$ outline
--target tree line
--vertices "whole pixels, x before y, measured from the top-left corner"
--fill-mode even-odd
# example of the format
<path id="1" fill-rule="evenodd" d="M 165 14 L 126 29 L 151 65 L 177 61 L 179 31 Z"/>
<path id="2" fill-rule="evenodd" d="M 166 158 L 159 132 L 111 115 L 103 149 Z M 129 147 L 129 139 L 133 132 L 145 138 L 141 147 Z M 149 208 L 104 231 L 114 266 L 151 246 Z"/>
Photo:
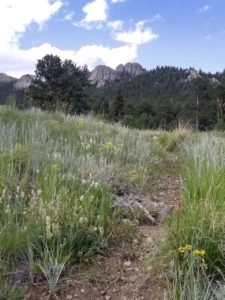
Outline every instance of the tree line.
<path id="1" fill-rule="evenodd" d="M 89 73 L 86 66 L 82 67 L 78 66 L 70 60 L 66 60 L 62 61 L 58 56 L 51 55 L 47 55 L 41 59 L 36 63 L 35 77 L 28 89 L 21 91 L 17 91 L 15 96 L 17 105 L 21 107 L 37 106 L 44 110 L 61 110 L 66 113 L 75 114 L 85 114 L 91 112 L 108 120 L 115 121 L 119 121 L 128 126 L 142 129 L 147 128 L 158 128 L 171 129 L 176 127 L 178 123 L 182 122 L 199 130 L 225 129 L 225 72 L 213 74 L 200 71 L 198 76 L 194 78 L 190 78 L 192 69 L 188 70 L 172 67 L 159 67 L 144 74 L 135 77 L 125 78 L 119 81 L 107 84 L 101 88 L 91 86 L 88 79 Z M 0 99 L 2 93 L 9 103 L 16 101 L 9 92 L 13 88 L 8 86 L 8 89 L 0 89 Z"/>

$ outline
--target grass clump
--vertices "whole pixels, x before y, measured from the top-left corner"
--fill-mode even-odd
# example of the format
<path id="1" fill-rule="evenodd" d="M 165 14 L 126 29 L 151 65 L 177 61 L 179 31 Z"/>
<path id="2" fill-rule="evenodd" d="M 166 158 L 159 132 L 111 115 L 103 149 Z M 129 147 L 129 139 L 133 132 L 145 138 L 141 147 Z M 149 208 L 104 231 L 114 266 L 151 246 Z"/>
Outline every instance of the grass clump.
<path id="1" fill-rule="evenodd" d="M 225 203 L 224 199 L 225 189 L 225 159 L 224 155 L 225 145 L 223 139 L 216 137 L 211 134 L 202 134 L 198 135 L 198 140 L 184 142 L 183 147 L 184 154 L 186 158 L 186 174 L 183 200 L 177 207 L 169 222 L 169 233 L 167 246 L 171 254 L 173 265 L 173 283 L 177 286 L 171 290 L 176 291 L 176 299 L 223 299 L 221 298 L 214 298 L 215 294 L 215 284 L 216 280 L 223 280 L 223 275 L 225 271 L 224 256 L 225 252 Z"/>

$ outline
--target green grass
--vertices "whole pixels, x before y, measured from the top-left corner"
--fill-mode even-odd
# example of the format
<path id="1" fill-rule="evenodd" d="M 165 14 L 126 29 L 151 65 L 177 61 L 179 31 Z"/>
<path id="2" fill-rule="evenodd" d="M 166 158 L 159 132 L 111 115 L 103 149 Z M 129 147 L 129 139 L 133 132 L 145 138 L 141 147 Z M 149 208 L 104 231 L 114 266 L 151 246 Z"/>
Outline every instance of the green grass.
<path id="1" fill-rule="evenodd" d="M 123 224 L 124 212 L 114 206 L 111 200 L 112 192 L 119 186 L 125 186 L 132 190 L 149 191 L 153 178 L 165 174 L 175 175 L 182 174 L 184 181 L 183 197 L 168 221 L 168 230 L 167 241 L 165 245 L 169 292 L 170 299 L 223 299 L 225 291 L 223 284 L 225 269 L 225 151 L 224 134 L 220 132 L 206 133 L 196 133 L 189 129 L 182 128 L 169 132 L 132 130 L 117 124 L 106 123 L 90 116 L 67 116 L 60 113 L 46 113 L 39 110 L 21 111 L 6 107 L 0 107 L 0 251 L 1 255 L 0 268 L 0 291 L 4 299 L 22 299 L 25 289 L 9 285 L 5 275 L 16 268 L 19 262 L 24 261 L 29 270 L 31 281 L 40 275 L 47 280 L 51 293 L 56 293 L 65 270 L 74 264 L 91 260 L 97 254 L 102 254 L 112 241 L 122 241 L 133 236 L 133 228 Z M 178 248 L 187 244 L 191 246 L 191 250 L 180 252 Z M 206 254 L 197 256 L 193 254 L 193 250 L 204 250 Z"/>
<path id="2" fill-rule="evenodd" d="M 176 299 L 188 299 L 188 297 L 181 297 L 184 288 L 186 294 L 188 287 L 190 292 L 198 288 L 198 292 L 202 294 L 208 290 L 205 296 L 193 296 L 189 299 L 223 299 L 222 298 L 212 298 L 212 286 L 216 280 L 221 280 L 225 271 L 224 254 L 225 256 L 225 158 L 224 154 L 225 148 L 224 138 L 212 133 L 200 133 L 197 139 L 185 141 L 183 145 L 183 151 L 186 162 L 185 163 L 186 172 L 183 199 L 170 219 L 168 231 L 168 238 L 167 249 L 174 262 L 174 270 L 176 286 L 179 282 L 178 293 L 181 298 Z M 194 264 L 202 263 L 207 265 L 207 270 L 205 270 L 205 278 L 203 279 L 199 268 L 193 267 L 193 263 L 186 259 L 192 255 Z M 193 250 L 180 253 L 178 249 L 182 246 L 187 244 L 191 246 Z M 196 249 L 205 251 L 205 255 L 198 257 L 194 257 L 193 252 Z M 203 284 L 208 284 L 207 289 Z M 192 276 L 189 275 L 191 268 Z"/>
<path id="3" fill-rule="evenodd" d="M 88 260 L 98 253 L 102 253 L 110 241 L 122 238 L 130 232 L 126 225 L 122 225 L 121 219 L 123 215 L 120 210 L 112 206 L 111 196 L 114 186 L 123 185 L 142 189 L 148 186 L 153 176 L 156 176 L 165 163 L 165 152 L 154 142 L 152 133 L 129 129 L 116 124 L 108 124 L 91 117 L 73 116 L 66 116 L 60 113 L 49 114 L 37 110 L 21 111 L 6 107 L 0 107 L 0 248 L 3 258 L 9 258 L 15 266 L 22 258 L 27 257 L 31 278 L 34 278 L 42 273 L 49 283 L 49 288 L 55 293 L 61 275 L 66 266 Z"/>

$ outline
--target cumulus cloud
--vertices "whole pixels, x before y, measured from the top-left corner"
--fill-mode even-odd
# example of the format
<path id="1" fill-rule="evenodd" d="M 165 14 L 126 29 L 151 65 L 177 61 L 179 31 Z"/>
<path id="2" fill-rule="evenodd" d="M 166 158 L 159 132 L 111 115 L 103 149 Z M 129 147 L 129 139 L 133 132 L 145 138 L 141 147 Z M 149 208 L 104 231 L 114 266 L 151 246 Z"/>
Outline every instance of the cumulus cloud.
<path id="1" fill-rule="evenodd" d="M 145 26 L 146 21 L 141 21 L 137 23 L 134 30 L 127 31 L 123 31 L 119 32 L 113 34 L 114 39 L 118 41 L 126 43 L 132 45 L 140 45 L 151 42 L 153 40 L 158 38 L 158 35 L 153 32 L 151 28 L 145 28 L 144 24 Z"/>
<path id="2" fill-rule="evenodd" d="M 105 64 L 113 68 L 117 66 L 121 63 L 125 64 L 126 63 L 134 60 L 137 56 L 137 50 L 138 50 L 136 45 L 125 45 L 118 47 L 113 48 L 107 47 L 105 47 L 101 45 L 90 45 L 82 47 L 75 55 L 75 60 L 81 64 L 85 64 L 86 63 L 90 68 L 91 69 L 95 66 L 98 61 L 100 60 Z"/>
<path id="3" fill-rule="evenodd" d="M 90 69 L 94 68 L 100 61 L 104 64 L 114 68 L 121 63 L 126 63 L 135 60 L 138 54 L 138 46 L 148 42 L 158 37 L 150 28 L 146 28 L 146 21 L 137 22 L 133 31 L 123 31 L 123 21 L 117 20 L 107 22 L 108 6 L 108 0 L 94 0 L 90 1 L 84 6 L 83 10 L 85 14 L 84 19 L 81 21 L 86 24 L 98 23 L 100 27 L 102 21 L 111 30 L 115 40 L 122 42 L 121 46 L 111 47 L 96 44 L 83 46 L 79 49 L 62 50 L 48 43 L 45 43 L 39 46 L 28 49 L 21 49 L 20 44 L 20 38 L 26 31 L 30 24 L 35 23 L 40 29 L 55 14 L 58 12 L 63 5 L 65 0 L 0 0 L 0 64 L 1 68 L 0 72 L 4 72 L 16 77 L 19 77 L 24 74 L 34 72 L 36 62 L 47 54 L 57 55 L 63 59 L 70 59 L 81 65 L 87 64 Z M 70 13 L 64 16 L 64 19 L 70 21 L 73 17 L 74 13 Z"/>
<path id="4" fill-rule="evenodd" d="M 27 73 L 33 73 L 35 67 L 36 61 L 44 56 L 44 55 L 49 54 L 57 55 L 61 57 L 61 59 L 70 59 L 81 65 L 88 64 L 89 69 L 93 69 L 100 60 L 105 64 L 113 68 L 114 68 L 121 63 L 126 63 L 134 60 L 137 56 L 137 51 L 138 49 L 136 45 L 125 45 L 118 47 L 112 48 L 101 45 L 89 45 L 81 47 L 78 51 L 68 50 L 62 50 L 51 45 L 47 43 L 40 46 L 25 50 L 11 49 L 10 51 L 0 52 L 1 71 L 9 74 L 16 77 L 19 77 Z"/>
<path id="5" fill-rule="evenodd" d="M 1 0 L 0 3 L 0 50 L 6 49 L 13 46 L 17 46 L 20 37 L 26 30 L 29 25 L 34 22 L 41 28 L 60 8 L 63 4 L 62 0 L 57 0 L 53 1 L 47 0 Z"/>
<path id="6" fill-rule="evenodd" d="M 112 28 L 112 30 L 117 31 L 122 30 L 123 24 L 124 22 L 120 20 L 114 20 L 116 21 L 111 21 L 107 23 L 108 27 Z"/>
<path id="7" fill-rule="evenodd" d="M 33 73 L 37 60 L 41 58 L 47 54 L 51 54 L 58 55 L 64 59 L 68 58 L 73 59 L 75 52 L 68 50 L 61 50 L 55 47 L 54 47 L 47 43 L 45 43 L 38 47 L 34 47 L 29 49 L 23 50 L 25 49 L 19 49 L 15 48 L 7 49 L 7 51 L 0 51 L 1 72 L 5 72 L 13 76 L 18 77 L 24 74 Z"/>
<path id="8" fill-rule="evenodd" d="M 87 3 L 83 8 L 83 12 L 85 13 L 85 17 L 79 22 L 73 23 L 75 26 L 84 27 L 87 29 L 90 29 L 94 27 L 101 28 L 102 28 L 102 22 L 106 22 L 107 21 L 108 11 L 109 8 L 107 0 L 91 0 L 93 1 Z"/>

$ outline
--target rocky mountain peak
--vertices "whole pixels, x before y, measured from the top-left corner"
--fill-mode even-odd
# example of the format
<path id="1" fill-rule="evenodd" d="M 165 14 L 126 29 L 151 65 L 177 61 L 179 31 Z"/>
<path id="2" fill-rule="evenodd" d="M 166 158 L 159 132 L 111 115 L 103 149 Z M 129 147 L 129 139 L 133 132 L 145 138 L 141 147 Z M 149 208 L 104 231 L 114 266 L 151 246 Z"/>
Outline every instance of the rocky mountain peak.
<path id="1" fill-rule="evenodd" d="M 190 70 L 186 70 L 186 72 L 188 75 L 187 79 L 185 80 L 187 81 L 191 81 L 195 79 L 200 78 L 201 76 L 197 70 L 193 69 L 188 69 Z"/>
<path id="2" fill-rule="evenodd" d="M 119 79 L 119 76 L 117 72 L 111 68 L 107 66 L 103 65 L 100 65 L 96 67 L 90 74 L 89 81 L 90 79 L 91 84 L 98 86 L 96 87 L 101 87 L 107 82 L 112 82 Z"/>
<path id="3" fill-rule="evenodd" d="M 10 76 L 4 73 L 0 73 L 0 82 L 6 83 L 10 83 L 11 82 L 16 81 L 16 78 Z"/>
<path id="4" fill-rule="evenodd" d="M 24 75 L 15 82 L 14 86 L 16 89 L 20 89 L 27 88 L 29 87 L 31 83 L 34 78 L 34 76 L 29 74 L 25 74 L 27 75 Z"/>
<path id="5" fill-rule="evenodd" d="M 91 84 L 98 86 L 96 87 L 101 87 L 105 85 L 105 83 L 109 82 L 113 82 L 120 79 L 124 76 L 128 75 L 132 77 L 140 75 L 146 72 L 146 71 L 140 64 L 136 63 L 128 63 L 124 65 L 120 64 L 115 70 L 109 67 L 104 65 L 100 65 L 95 68 L 90 74 L 89 81 L 90 79 Z"/>
<path id="6" fill-rule="evenodd" d="M 136 76 L 144 74 L 146 71 L 140 64 L 136 63 L 128 63 L 123 66 L 124 73 L 128 74 L 132 76 Z M 117 69 L 119 67 L 118 65 Z"/>

